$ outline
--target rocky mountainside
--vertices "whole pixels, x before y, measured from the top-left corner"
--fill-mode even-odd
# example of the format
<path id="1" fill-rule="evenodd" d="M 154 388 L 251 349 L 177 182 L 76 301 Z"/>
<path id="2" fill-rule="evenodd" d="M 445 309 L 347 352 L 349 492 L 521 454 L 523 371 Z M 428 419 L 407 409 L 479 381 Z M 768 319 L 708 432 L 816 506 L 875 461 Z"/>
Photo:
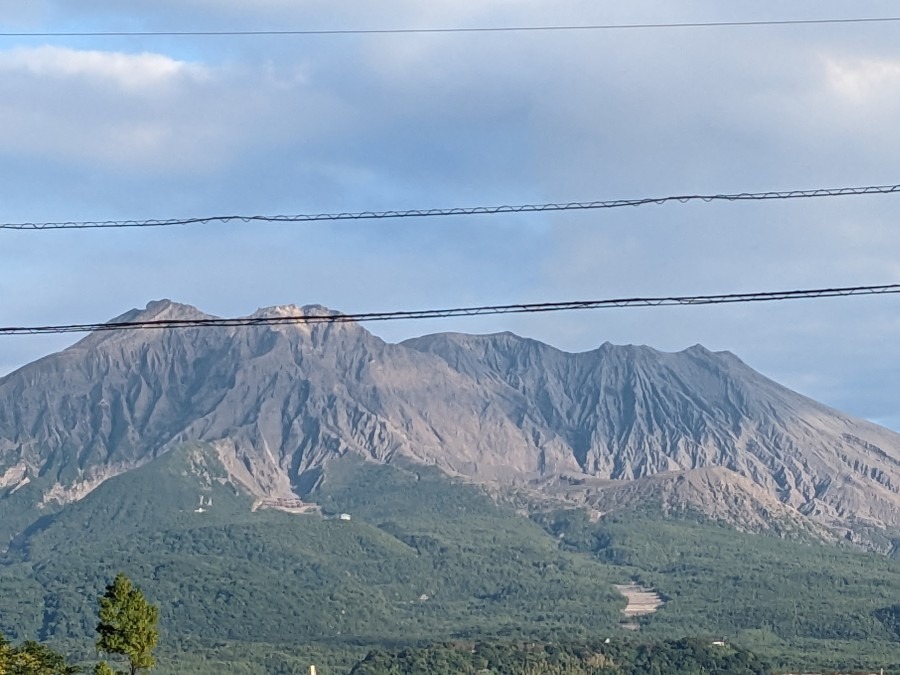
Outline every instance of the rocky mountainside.
<path id="1" fill-rule="evenodd" d="M 440 356 L 453 368 L 481 382 L 501 381 L 531 402 L 530 413 L 537 423 L 554 430 L 568 445 L 584 474 L 611 479 L 635 479 L 659 473 L 720 466 L 747 478 L 786 505 L 825 524 L 839 526 L 854 522 L 893 527 L 900 525 L 900 435 L 874 424 L 853 418 L 800 395 L 760 375 L 729 352 L 713 353 L 698 345 L 677 353 L 662 353 L 646 347 L 604 345 L 594 351 L 573 355 L 508 333 L 488 336 L 442 334 L 406 341 L 405 345 Z"/>
<path id="2" fill-rule="evenodd" d="M 645 347 L 604 345 L 593 351 L 573 355 L 511 334 L 480 336 L 440 334 L 389 345 L 354 323 L 100 332 L 0 379 L 0 501 L 27 494 L 45 507 L 78 499 L 108 478 L 193 440 L 213 444 L 232 476 L 258 497 L 277 498 L 303 494 L 319 480 L 330 458 L 353 452 L 380 463 L 403 457 L 477 480 L 538 487 L 558 475 L 622 481 L 715 467 L 728 470 L 671 495 L 703 505 L 727 501 L 728 490 L 753 491 L 754 513 L 773 512 L 770 502 L 832 528 L 900 528 L 900 435 L 834 411 L 768 380 L 728 353 L 712 353 L 699 345 L 672 355 Z M 116 321 L 206 317 L 193 307 L 160 300 L 118 317 Z M 260 309 L 256 316 L 324 314 L 331 310 L 317 306 Z"/>
<path id="3" fill-rule="evenodd" d="M 582 502 L 591 507 L 593 518 L 598 519 L 609 514 L 639 512 L 644 514 L 683 517 L 697 517 L 727 523 L 739 531 L 770 534 L 785 538 L 801 538 L 833 541 L 837 538 L 834 532 L 785 504 L 748 478 L 722 467 L 707 467 L 682 471 L 664 472 L 629 480 L 612 480 L 576 475 L 553 476 L 538 482 L 542 494 L 573 502 Z"/>

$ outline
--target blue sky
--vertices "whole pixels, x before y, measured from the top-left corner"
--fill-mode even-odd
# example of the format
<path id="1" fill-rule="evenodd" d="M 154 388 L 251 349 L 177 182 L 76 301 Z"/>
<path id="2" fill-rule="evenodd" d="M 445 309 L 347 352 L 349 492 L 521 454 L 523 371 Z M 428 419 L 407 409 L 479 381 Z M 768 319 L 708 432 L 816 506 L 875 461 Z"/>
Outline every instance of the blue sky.
<path id="1" fill-rule="evenodd" d="M 900 24 L 788 27 L 519 34 L 192 38 L 0 38 L 0 220 L 5 222 L 201 216 L 228 213 L 263 214 L 443 207 L 899 183 Z M 237 316 L 274 304 L 322 304 L 347 312 L 651 295 L 721 293 L 900 282 L 900 239 L 895 228 L 899 195 L 796 202 L 657 206 L 617 211 L 304 225 L 223 224 L 147 230 L 0 233 L 0 325 L 102 321 L 163 296 L 194 305 L 214 315 Z M 576 352 L 610 341 L 678 350 L 696 343 L 732 351 L 771 378 L 850 413 L 900 428 L 895 382 L 900 366 L 900 298 L 888 296 L 744 306 L 614 310 L 367 326 L 389 341 L 434 331 L 515 331 Z M 435 27 L 748 20 L 893 15 L 894 2 L 766 1 L 740 4 L 707 1 L 495 0 L 344 2 L 281 0 L 0 1 L 2 31 L 277 29 Z M 0 375 L 69 343 L 72 337 L 0 337 Z"/>

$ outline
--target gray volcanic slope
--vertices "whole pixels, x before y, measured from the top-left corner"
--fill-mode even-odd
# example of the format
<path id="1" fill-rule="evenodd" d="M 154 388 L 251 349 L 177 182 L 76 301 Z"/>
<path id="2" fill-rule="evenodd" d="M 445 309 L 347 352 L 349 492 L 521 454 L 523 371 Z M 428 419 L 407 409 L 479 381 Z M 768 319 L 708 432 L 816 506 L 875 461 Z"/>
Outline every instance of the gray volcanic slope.
<path id="1" fill-rule="evenodd" d="M 900 435 L 834 411 L 764 378 L 729 353 L 712 353 L 699 346 L 672 355 L 644 347 L 604 345 L 592 352 L 571 354 L 510 334 L 479 336 L 441 334 L 389 345 L 354 323 L 101 332 L 0 379 L 0 503 L 29 483 L 44 503 L 76 500 L 106 478 L 139 465 L 176 446 L 195 440 L 213 443 L 234 477 L 259 496 L 287 496 L 310 488 L 330 458 L 349 451 L 383 463 L 402 456 L 476 479 L 518 484 L 559 474 L 630 480 L 659 473 L 719 466 L 745 477 L 784 504 L 829 526 L 900 527 Z M 205 317 L 193 307 L 160 301 L 118 317 L 122 320 Z M 324 314 L 326 308 L 289 306 L 260 310 L 257 315 Z"/>
<path id="2" fill-rule="evenodd" d="M 582 470 L 590 475 L 616 479 L 633 479 L 661 472 L 720 466 L 747 477 L 785 503 L 823 523 L 839 525 L 857 521 L 878 526 L 900 526 L 900 435 L 876 425 L 850 417 L 766 379 L 729 352 L 713 353 L 698 345 L 677 353 L 662 353 L 646 347 L 604 345 L 594 351 L 570 355 L 538 342 L 507 334 L 484 336 L 445 334 L 408 340 L 404 345 L 441 356 L 451 367 L 485 384 L 499 380 L 523 395 L 536 422 L 550 428 L 565 440 Z"/>

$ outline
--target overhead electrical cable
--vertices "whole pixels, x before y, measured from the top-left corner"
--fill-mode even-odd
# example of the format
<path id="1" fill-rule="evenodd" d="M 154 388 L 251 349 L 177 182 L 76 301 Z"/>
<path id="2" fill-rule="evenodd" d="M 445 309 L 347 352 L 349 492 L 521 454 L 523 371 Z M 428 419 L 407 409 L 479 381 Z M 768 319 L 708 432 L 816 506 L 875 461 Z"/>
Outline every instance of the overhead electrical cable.
<path id="1" fill-rule="evenodd" d="M 689 194 L 660 197 L 555 203 L 374 211 L 296 214 L 292 215 L 225 215 L 166 219 L 36 222 L 0 223 L 0 229 L 15 230 L 45 230 L 161 227 L 234 222 L 255 222 L 288 223 L 325 221 L 370 220 L 542 212 L 607 209 L 676 203 L 725 201 L 729 202 L 785 200 L 868 195 L 880 195 L 900 192 L 900 184 L 799 190 L 735 193 L 731 194 Z"/>
<path id="2" fill-rule="evenodd" d="M 355 313 L 321 313 L 297 315 L 263 315 L 234 318 L 187 318 L 37 326 L 0 327 L 0 335 L 23 335 L 161 329 L 222 327 L 271 326 L 306 324 L 330 324 L 404 320 L 415 320 L 505 314 L 541 313 L 576 310 L 684 305 L 704 305 L 780 301 L 798 299 L 839 297 L 900 293 L 900 284 L 877 285 L 767 292 L 682 296 L 638 297 L 612 299 L 480 306 L 422 310 Z"/>
<path id="3" fill-rule="evenodd" d="M 0 37 L 32 38 L 105 37 L 229 37 L 379 35 L 477 33 L 524 33 L 533 32 L 646 30 L 661 29 L 690 29 L 735 27 L 814 26 L 838 24 L 872 24 L 900 22 L 900 17 L 894 16 L 879 17 L 859 17 L 767 20 L 625 23 L 619 24 L 549 25 L 514 26 L 412 28 L 352 29 L 285 29 L 263 30 L 182 30 L 136 31 L 12 31 L 0 32 Z"/>

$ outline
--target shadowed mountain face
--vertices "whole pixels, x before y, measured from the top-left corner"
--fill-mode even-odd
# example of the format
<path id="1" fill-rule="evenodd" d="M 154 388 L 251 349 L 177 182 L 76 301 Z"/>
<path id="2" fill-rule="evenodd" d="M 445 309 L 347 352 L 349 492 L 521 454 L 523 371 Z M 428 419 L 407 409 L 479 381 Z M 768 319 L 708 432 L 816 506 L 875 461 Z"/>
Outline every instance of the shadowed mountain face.
<path id="1" fill-rule="evenodd" d="M 765 495 L 827 526 L 900 527 L 900 435 L 834 411 L 764 378 L 729 353 L 712 353 L 699 346 L 672 355 L 644 347 L 608 345 L 575 355 L 511 334 L 483 336 L 440 334 L 389 345 L 356 324 L 321 324 L 101 332 L 0 379 L 0 500 L 29 499 L 46 504 L 76 500 L 110 476 L 126 471 L 188 441 L 213 443 L 232 476 L 258 496 L 283 497 L 305 492 L 319 479 L 328 459 L 351 451 L 381 463 L 401 456 L 479 480 L 521 484 L 558 475 L 624 480 L 708 467 L 722 467 L 744 478 L 734 490 L 762 490 L 751 499 L 756 505 Z M 193 308 L 161 300 L 118 318 L 128 320 L 205 317 Z M 286 307 L 263 309 L 257 315 L 327 314 L 325 307 Z"/>

